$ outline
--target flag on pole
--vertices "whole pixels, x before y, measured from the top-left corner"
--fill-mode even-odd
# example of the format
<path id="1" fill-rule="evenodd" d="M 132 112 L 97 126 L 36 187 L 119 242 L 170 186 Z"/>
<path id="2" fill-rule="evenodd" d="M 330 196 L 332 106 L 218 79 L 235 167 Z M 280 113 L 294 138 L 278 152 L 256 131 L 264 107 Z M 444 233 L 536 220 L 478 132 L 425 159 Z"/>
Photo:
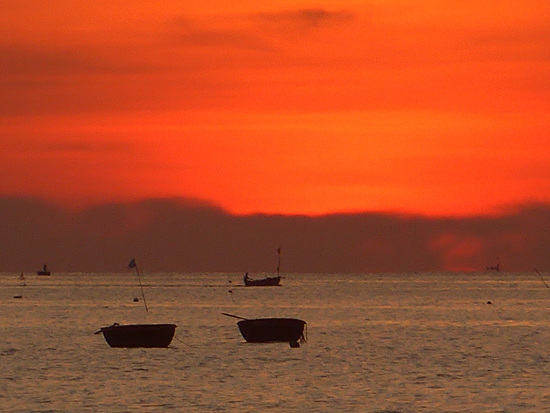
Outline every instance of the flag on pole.
<path id="1" fill-rule="evenodd" d="M 132 258 L 128 264 L 127 267 L 130 268 L 136 268 L 137 266 L 136 261 L 135 263 L 135 258 Z"/>

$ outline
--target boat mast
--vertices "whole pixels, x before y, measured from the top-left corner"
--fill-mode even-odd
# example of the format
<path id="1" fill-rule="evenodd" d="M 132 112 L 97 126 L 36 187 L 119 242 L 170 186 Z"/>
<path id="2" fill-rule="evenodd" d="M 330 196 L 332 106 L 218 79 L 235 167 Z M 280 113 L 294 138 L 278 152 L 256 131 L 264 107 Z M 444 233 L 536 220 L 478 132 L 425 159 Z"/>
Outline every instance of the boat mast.
<path id="1" fill-rule="evenodd" d="M 281 248 L 279 247 L 277 251 L 278 251 L 278 260 L 277 271 L 277 275 L 279 278 L 280 270 L 280 262 Z"/>
<path id="2" fill-rule="evenodd" d="M 132 258 L 129 263 L 128 266 L 128 268 L 135 268 L 138 279 L 139 284 L 141 291 L 144 303 L 145 308 L 148 313 L 148 309 L 145 296 L 144 293 L 143 287 L 141 281 L 138 267 L 135 261 L 135 258 Z"/>

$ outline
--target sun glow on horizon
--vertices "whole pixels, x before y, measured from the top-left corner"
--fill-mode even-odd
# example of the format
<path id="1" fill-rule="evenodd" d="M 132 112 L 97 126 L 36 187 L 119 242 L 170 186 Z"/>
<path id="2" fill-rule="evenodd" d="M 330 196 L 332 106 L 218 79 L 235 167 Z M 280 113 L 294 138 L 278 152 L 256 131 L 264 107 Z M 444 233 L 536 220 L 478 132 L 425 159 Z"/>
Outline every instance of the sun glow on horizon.
<path id="1" fill-rule="evenodd" d="M 503 206 L 550 201 L 550 91 L 546 2 L 534 0 L 519 4 L 427 1 L 413 5 L 403 1 L 364 3 L 352 1 L 325 3 L 323 7 L 312 7 L 310 2 L 282 1 L 267 5 L 245 1 L 220 5 L 209 1 L 184 7 L 177 3 L 121 2 L 108 6 L 85 0 L 76 9 L 63 0 L 53 5 L 12 4 L 0 18 L 0 52 L 6 64 L 1 66 L 0 136 L 0 195 L 33 196 L 73 207 L 167 197 L 203 200 L 235 214 L 265 213 L 319 215 L 337 212 L 386 211 L 437 216 L 496 214 Z"/>

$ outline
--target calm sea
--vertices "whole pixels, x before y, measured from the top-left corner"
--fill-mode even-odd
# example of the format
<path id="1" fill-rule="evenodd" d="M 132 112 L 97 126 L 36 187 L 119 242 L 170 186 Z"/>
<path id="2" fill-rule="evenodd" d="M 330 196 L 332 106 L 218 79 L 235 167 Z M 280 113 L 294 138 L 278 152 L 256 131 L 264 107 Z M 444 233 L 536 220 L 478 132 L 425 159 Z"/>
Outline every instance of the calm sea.
<path id="1" fill-rule="evenodd" d="M 136 275 L 130 272 L 123 274 L 64 273 L 46 277 L 26 274 L 24 287 L 18 273 L 0 273 L 0 412 L 229 412 L 550 412 L 550 291 L 536 273 L 449 274 L 286 274 L 282 287 L 255 288 L 242 286 L 242 274 L 142 274 L 149 312 L 145 312 Z M 245 317 L 292 317 L 306 320 L 308 341 L 293 349 L 287 343 L 245 344 L 234 319 L 222 315 L 222 311 Z M 111 349 L 97 329 L 115 323 L 177 323 L 174 341 L 168 349 Z M 550 283 L 550 273 L 542 274 Z"/>

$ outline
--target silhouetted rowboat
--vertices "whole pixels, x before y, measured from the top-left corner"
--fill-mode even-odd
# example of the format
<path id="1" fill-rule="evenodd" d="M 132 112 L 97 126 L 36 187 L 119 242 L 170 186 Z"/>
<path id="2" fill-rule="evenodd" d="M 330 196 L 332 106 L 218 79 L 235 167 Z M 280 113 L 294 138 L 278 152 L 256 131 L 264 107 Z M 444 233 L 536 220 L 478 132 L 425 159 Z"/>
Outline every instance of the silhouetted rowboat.
<path id="1" fill-rule="evenodd" d="M 156 348 L 164 348 L 169 346 L 173 338 L 176 328 L 176 324 L 146 324 L 120 325 L 116 323 L 110 326 L 101 328 L 96 334 L 103 333 L 105 339 L 110 347 L 117 347 L 134 348 L 139 347 Z"/>
<path id="2" fill-rule="evenodd" d="M 151 348 L 155 347 L 160 348 L 168 347 L 173 339 L 176 327 L 176 324 L 144 324 L 122 325 L 115 323 L 113 325 L 101 328 L 95 334 L 103 333 L 105 339 L 110 347 L 124 347 L 129 348 L 142 347 Z M 137 265 L 135 259 L 131 259 L 127 268 L 135 268 L 142 294 L 145 310 L 148 311 L 148 309 Z"/>
<path id="3" fill-rule="evenodd" d="M 274 277 L 269 277 L 262 279 L 251 279 L 248 277 L 248 273 L 246 273 L 243 281 L 244 281 L 245 286 L 279 286 L 281 278 L 280 276 Z"/>
<path id="4" fill-rule="evenodd" d="M 253 279 L 249 278 L 248 273 L 245 273 L 244 279 L 243 279 L 245 286 L 279 286 L 281 278 L 280 273 L 280 262 L 281 248 L 278 248 L 277 252 L 278 252 L 277 276 L 272 277 L 268 277 L 261 279 Z"/>
<path id="5" fill-rule="evenodd" d="M 297 343 L 300 339 L 304 338 L 304 327 L 307 323 L 303 320 L 291 318 L 263 318 L 259 319 L 246 319 L 236 322 L 244 339 L 248 342 L 256 343 L 277 342 Z"/>

